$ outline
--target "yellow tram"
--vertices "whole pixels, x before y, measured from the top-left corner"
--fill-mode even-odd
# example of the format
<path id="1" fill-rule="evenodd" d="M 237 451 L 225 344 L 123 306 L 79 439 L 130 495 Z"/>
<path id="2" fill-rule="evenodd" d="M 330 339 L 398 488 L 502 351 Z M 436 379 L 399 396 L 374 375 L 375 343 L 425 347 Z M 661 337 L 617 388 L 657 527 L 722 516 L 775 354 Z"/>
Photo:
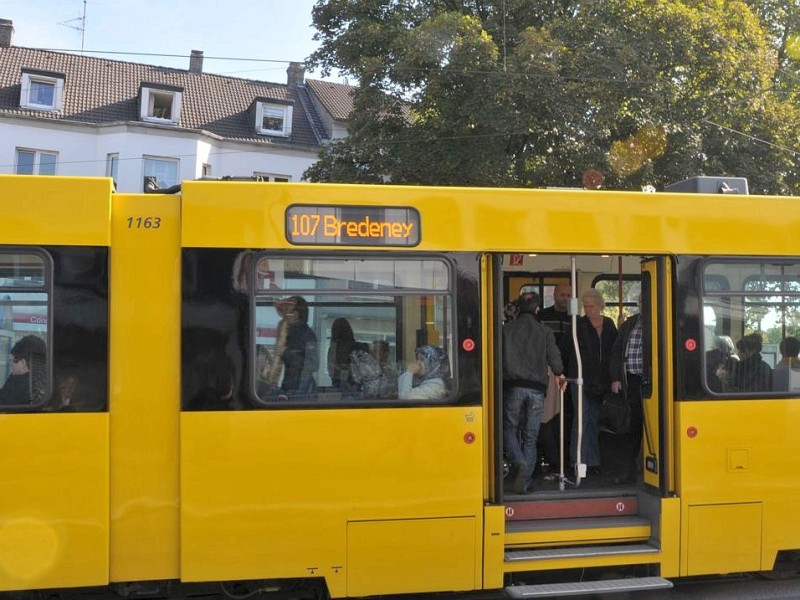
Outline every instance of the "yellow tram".
<path id="1" fill-rule="evenodd" d="M 800 521 L 794 517 L 800 490 L 800 388 L 712 386 L 708 354 L 721 339 L 760 334 L 764 363 L 779 368 L 781 340 L 800 332 L 799 202 L 792 198 L 691 194 L 213 182 L 185 182 L 179 195 L 114 194 L 109 179 L 4 176 L 0 178 L 0 359 L 11 366 L 17 341 L 33 334 L 48 348 L 39 372 L 47 392 L 41 398 L 0 400 L 0 591 L 117 585 L 132 593 L 231 581 L 258 591 L 307 588 L 337 597 L 501 589 L 518 598 L 580 590 L 649 589 L 686 576 L 771 570 L 790 563 L 800 549 Z M 591 286 L 603 290 L 611 306 L 633 309 L 638 295 L 649 336 L 641 461 L 636 482 L 624 487 L 582 479 L 581 468 L 516 495 L 503 479 L 501 337 L 504 304 L 524 287 L 534 287 L 547 302 L 555 284 L 575 281 L 575 296 Z M 348 374 L 337 380 L 334 322 L 349 322 L 354 348 L 382 348 L 387 387 L 371 394 Z M 446 393 L 423 397 L 403 390 L 399 377 L 424 345 L 447 357 Z M 303 323 L 303 343 L 292 339 L 297 321 Z"/>

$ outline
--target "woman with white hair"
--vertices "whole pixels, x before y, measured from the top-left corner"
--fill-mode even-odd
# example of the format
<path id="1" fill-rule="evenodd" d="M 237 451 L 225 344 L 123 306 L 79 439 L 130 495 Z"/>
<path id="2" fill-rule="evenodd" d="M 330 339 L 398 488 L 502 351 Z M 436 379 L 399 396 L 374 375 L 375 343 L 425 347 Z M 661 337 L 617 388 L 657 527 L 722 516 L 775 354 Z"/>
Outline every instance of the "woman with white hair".
<path id="1" fill-rule="evenodd" d="M 600 475 L 599 424 L 600 410 L 604 394 L 611 389 L 610 362 L 614 342 L 617 336 L 617 329 L 612 319 L 601 314 L 606 305 L 602 294 L 594 288 L 589 288 L 581 296 L 585 316 L 577 318 L 576 330 L 582 366 L 583 390 L 583 429 L 580 462 L 587 465 L 589 475 Z M 573 336 L 565 333 L 561 341 L 561 348 L 565 363 L 567 376 L 572 379 L 578 376 L 578 367 L 574 349 Z M 573 464 L 577 463 L 578 413 L 578 393 L 577 386 L 573 385 L 571 392 L 574 413 L 570 449 L 570 460 Z"/>

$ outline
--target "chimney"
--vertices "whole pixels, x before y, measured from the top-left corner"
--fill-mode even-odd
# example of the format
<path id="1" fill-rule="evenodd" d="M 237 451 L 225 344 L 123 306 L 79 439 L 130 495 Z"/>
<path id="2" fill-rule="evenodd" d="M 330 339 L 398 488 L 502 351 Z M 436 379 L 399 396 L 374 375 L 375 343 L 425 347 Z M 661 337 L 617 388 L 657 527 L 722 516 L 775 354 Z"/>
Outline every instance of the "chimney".
<path id="1" fill-rule="evenodd" d="M 303 63 L 297 62 L 290 62 L 287 71 L 287 84 L 291 87 L 296 87 L 304 83 L 305 67 Z"/>
<path id="2" fill-rule="evenodd" d="M 189 70 L 192 73 L 202 73 L 203 67 L 203 51 L 195 50 L 191 50 Z"/>
<path id="3" fill-rule="evenodd" d="M 7 48 L 11 46 L 14 31 L 13 24 L 12 20 L 0 19 L 0 48 Z"/>

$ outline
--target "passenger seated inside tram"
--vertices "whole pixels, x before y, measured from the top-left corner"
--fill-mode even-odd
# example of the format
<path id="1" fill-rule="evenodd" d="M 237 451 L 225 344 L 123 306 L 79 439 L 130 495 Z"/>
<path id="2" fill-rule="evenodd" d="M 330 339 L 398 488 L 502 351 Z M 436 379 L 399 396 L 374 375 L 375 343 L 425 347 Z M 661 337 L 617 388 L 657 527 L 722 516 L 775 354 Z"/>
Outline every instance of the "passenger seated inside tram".
<path id="1" fill-rule="evenodd" d="M 754 333 L 742 337 L 736 344 L 740 359 L 735 366 L 733 377 L 735 391 L 744 392 L 768 391 L 772 389 L 772 369 L 762 358 L 761 354 L 762 346 L 762 338 L 760 333 Z"/>
<path id="2" fill-rule="evenodd" d="M 232 408 L 231 402 L 233 398 L 235 389 L 233 363 L 227 355 L 221 352 L 212 351 L 202 353 L 193 360 L 188 383 L 188 406 L 189 410 L 208 411 L 228 410 Z"/>
<path id="3" fill-rule="evenodd" d="M 40 405 L 44 403 L 46 386 L 46 344 L 42 339 L 34 335 L 29 335 L 20 339 L 11 349 L 9 358 L 10 362 L 10 373 L 4 385 L 0 390 L 0 405 L 7 406 Z"/>
<path id="4" fill-rule="evenodd" d="M 448 392 L 447 383 L 450 374 L 448 358 L 442 349 L 429 345 L 423 345 L 416 349 L 416 359 L 409 364 L 406 370 L 398 379 L 398 395 L 400 399 L 411 399 L 436 400 L 445 398 Z"/>
<path id="5" fill-rule="evenodd" d="M 384 341 L 374 341 L 369 351 L 358 349 L 353 351 L 351 357 L 351 380 L 354 384 L 357 398 L 364 399 L 391 399 L 397 397 L 398 384 L 396 371 L 389 361 L 389 345 Z"/>
<path id="6" fill-rule="evenodd" d="M 364 343 L 357 342 L 352 328 L 348 320 L 344 318 L 338 318 L 333 321 L 331 328 L 331 341 L 327 357 L 327 369 L 332 382 L 332 386 L 343 391 L 353 391 L 355 383 L 351 373 L 351 355 L 357 351 L 369 352 L 369 346 Z"/>
<path id="7" fill-rule="evenodd" d="M 711 391 L 720 393 L 735 390 L 733 378 L 739 358 L 735 353 L 735 346 L 730 336 L 718 335 L 713 338 L 713 348 L 706 352 L 706 379 L 708 386 Z"/>
<path id="8" fill-rule="evenodd" d="M 772 388 L 775 391 L 800 391 L 800 357 L 800 339 L 791 336 L 785 338 L 780 342 L 779 349 L 782 357 L 780 362 L 776 365 L 773 371 Z"/>

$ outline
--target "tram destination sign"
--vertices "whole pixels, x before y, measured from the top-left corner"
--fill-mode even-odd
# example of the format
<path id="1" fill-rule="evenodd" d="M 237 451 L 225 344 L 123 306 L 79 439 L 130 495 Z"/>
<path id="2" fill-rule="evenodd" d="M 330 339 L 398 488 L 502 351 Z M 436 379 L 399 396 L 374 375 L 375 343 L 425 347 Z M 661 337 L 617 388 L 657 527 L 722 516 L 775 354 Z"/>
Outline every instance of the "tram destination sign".
<path id="1" fill-rule="evenodd" d="M 392 246 L 411 247 L 419 244 L 421 237 L 419 212 L 414 208 L 406 207 L 319 205 L 293 205 L 286 209 L 286 238 L 291 244 L 300 245 Z"/>

